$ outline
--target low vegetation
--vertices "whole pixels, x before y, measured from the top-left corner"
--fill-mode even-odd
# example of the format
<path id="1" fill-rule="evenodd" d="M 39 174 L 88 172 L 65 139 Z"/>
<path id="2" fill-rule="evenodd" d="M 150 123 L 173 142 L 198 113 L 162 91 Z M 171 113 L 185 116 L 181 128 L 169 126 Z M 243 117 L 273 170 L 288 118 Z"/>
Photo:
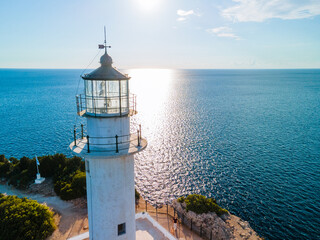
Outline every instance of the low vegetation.
<path id="1" fill-rule="evenodd" d="M 47 206 L 39 204 L 37 201 L 24 198 L 19 198 L 16 196 L 8 196 L 0 194 L 0 239 L 30 240 L 41 240 L 45 239 L 52 234 L 56 227 L 54 223 L 53 214 Z"/>
<path id="2" fill-rule="evenodd" d="M 81 158 L 77 157 L 68 158 L 62 154 L 57 154 L 53 155 L 49 155 L 38 157 L 40 163 L 39 170 L 42 177 L 51 178 L 53 179 L 55 193 L 64 200 L 69 200 L 84 196 L 86 195 L 86 184 L 85 165 Z M 6 159 L 4 155 L 0 155 L 0 178 L 7 180 L 9 185 L 12 185 L 18 188 L 23 189 L 27 188 L 35 179 L 37 170 L 36 169 L 36 160 L 23 157 L 19 160 L 15 158 Z"/>
<path id="3" fill-rule="evenodd" d="M 135 199 L 136 203 L 138 203 L 140 199 L 140 195 L 138 191 L 135 189 Z"/>
<path id="4" fill-rule="evenodd" d="M 197 194 L 192 194 L 185 197 L 179 197 L 177 201 L 181 203 L 185 203 L 186 205 L 186 210 L 188 211 L 192 211 L 198 214 L 206 213 L 210 212 L 214 212 L 219 216 L 220 216 L 229 212 L 225 209 L 221 208 L 217 203 L 215 199 L 211 198 L 206 198 L 205 196 Z"/>

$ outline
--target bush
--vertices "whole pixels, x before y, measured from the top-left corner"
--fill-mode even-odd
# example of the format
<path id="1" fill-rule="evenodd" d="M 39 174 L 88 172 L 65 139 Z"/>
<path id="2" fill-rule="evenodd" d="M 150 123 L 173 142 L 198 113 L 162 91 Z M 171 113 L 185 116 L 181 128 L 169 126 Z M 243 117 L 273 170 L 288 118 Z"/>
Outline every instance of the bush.
<path id="1" fill-rule="evenodd" d="M 48 207 L 40 204 L 37 201 L 24 198 L 19 198 L 16 196 L 6 196 L 0 193 L 0 239 L 30 240 L 41 240 L 45 239 L 52 234 L 56 227 L 53 218 L 53 214 Z"/>
<path id="2" fill-rule="evenodd" d="M 17 158 L 11 157 L 10 156 L 9 161 L 13 164 L 17 164 L 19 161 Z"/>
<path id="3" fill-rule="evenodd" d="M 57 168 L 53 179 L 54 181 L 54 189 L 57 195 L 61 197 L 61 199 L 65 200 L 69 200 L 81 197 L 86 196 L 86 181 L 85 166 L 83 161 L 78 157 L 66 158 L 61 154 L 54 157 L 55 159 L 60 157 L 59 164 Z M 61 160 L 61 155 L 65 158 L 63 162 Z"/>
<path id="4" fill-rule="evenodd" d="M 75 194 L 72 188 L 71 189 L 71 184 L 66 182 L 61 182 L 61 189 L 59 191 L 60 194 L 58 195 L 60 196 L 62 200 L 71 200 L 76 198 L 75 195 Z"/>
<path id="5" fill-rule="evenodd" d="M 51 177 L 53 177 L 57 168 L 59 163 L 55 161 L 55 159 L 50 155 L 45 155 L 47 156 L 38 157 L 39 162 L 41 167 L 39 169 L 41 176 L 46 178 Z"/>
<path id="6" fill-rule="evenodd" d="M 8 161 L 9 166 L 5 166 L 7 171 L 5 175 L 5 176 L 9 181 L 9 185 L 12 185 L 18 188 L 23 189 L 27 188 L 31 182 L 35 179 L 36 173 L 36 164 L 35 159 L 30 159 L 26 157 L 22 157 L 16 164 L 12 163 L 17 161 L 14 160 L 16 159 L 12 159 L 13 161 L 14 162 L 10 162 Z M 3 174 L 3 171 L 1 171 L 0 170 L 1 174 Z"/>
<path id="7" fill-rule="evenodd" d="M 0 162 L 5 162 L 7 160 L 4 155 L 0 155 Z"/>
<path id="8" fill-rule="evenodd" d="M 135 201 L 138 202 L 139 202 L 140 198 L 140 196 L 139 192 L 135 189 Z"/>
<path id="9" fill-rule="evenodd" d="M 183 203 L 185 201 L 185 197 L 183 196 L 180 197 L 176 200 L 180 203 Z"/>
<path id="10" fill-rule="evenodd" d="M 191 194 L 193 195 L 189 195 L 185 198 L 186 197 L 179 197 L 177 201 L 181 203 L 185 202 L 186 204 L 186 210 L 188 211 L 192 211 L 198 214 L 206 213 L 210 212 L 214 212 L 219 216 L 229 212 L 227 210 L 220 207 L 217 203 L 215 199 L 211 198 L 206 198 L 205 196 L 196 194 Z"/>
<path id="11" fill-rule="evenodd" d="M 74 193 L 74 195 L 76 198 L 81 197 L 86 195 L 86 173 L 78 170 L 74 176 L 73 176 L 71 184 L 71 187 Z"/>
<path id="12" fill-rule="evenodd" d="M 8 174 L 8 173 L 10 170 L 12 164 L 8 161 L 6 162 L 0 162 L 0 177 L 3 178 L 7 178 Z"/>
<path id="13" fill-rule="evenodd" d="M 41 176 L 48 178 L 52 177 L 56 194 L 65 200 L 68 200 L 84 196 L 86 195 L 86 188 L 85 165 L 84 161 L 78 157 L 66 158 L 66 156 L 62 154 L 57 154 L 53 155 L 49 155 L 38 157 L 40 164 L 39 169 Z M 9 162 L 4 155 L 0 155 L 0 178 L 5 178 L 9 184 L 19 188 L 25 189 L 34 181 L 37 172 L 36 167 L 36 160 L 23 157 L 19 160 L 11 157 Z"/>

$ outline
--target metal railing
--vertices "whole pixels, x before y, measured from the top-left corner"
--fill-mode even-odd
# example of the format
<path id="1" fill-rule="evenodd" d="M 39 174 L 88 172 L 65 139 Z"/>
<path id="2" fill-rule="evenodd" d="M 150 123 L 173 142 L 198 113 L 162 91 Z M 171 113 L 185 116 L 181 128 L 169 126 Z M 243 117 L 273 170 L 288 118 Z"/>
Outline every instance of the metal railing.
<path id="1" fill-rule="evenodd" d="M 76 96 L 77 114 L 80 116 L 85 113 L 94 115 L 101 114 L 107 114 L 119 116 L 123 116 L 129 114 L 136 114 L 136 94 L 131 94 L 128 96 L 116 96 L 110 97 L 88 96 L 81 94 Z"/>
<path id="2" fill-rule="evenodd" d="M 217 233 L 211 228 L 206 228 L 194 221 L 182 212 L 179 211 L 175 208 L 174 208 L 170 202 L 166 203 L 155 203 L 151 204 L 146 199 L 145 201 L 141 202 L 143 201 L 136 202 L 136 210 L 137 212 L 139 208 L 141 212 L 142 210 L 146 212 L 158 214 L 164 214 L 171 218 L 177 217 L 180 223 L 184 225 L 188 228 L 193 232 L 197 234 L 203 239 L 210 240 L 217 239 Z"/>
<path id="3" fill-rule="evenodd" d="M 182 212 L 179 212 L 177 209 L 173 208 L 174 210 L 174 216 L 175 214 L 180 221 L 182 225 L 183 224 L 189 228 L 192 231 L 196 233 L 202 238 L 208 240 L 216 239 L 215 235 L 216 235 L 212 228 L 208 228 L 203 226 L 197 222 L 195 222 L 190 218 Z"/>
<path id="4" fill-rule="evenodd" d="M 93 137 L 84 134 L 83 124 L 81 124 L 80 140 L 81 141 L 77 140 L 77 129 L 75 125 L 74 128 L 74 146 L 78 146 L 79 143 L 84 139 L 86 139 L 87 151 L 87 153 L 94 152 L 112 152 L 119 153 L 119 151 L 123 150 L 127 150 L 131 147 L 140 147 L 141 145 L 141 141 L 142 137 L 141 132 L 141 123 L 138 127 L 138 129 L 136 133 L 131 133 L 127 135 L 118 135 L 106 137 Z"/>

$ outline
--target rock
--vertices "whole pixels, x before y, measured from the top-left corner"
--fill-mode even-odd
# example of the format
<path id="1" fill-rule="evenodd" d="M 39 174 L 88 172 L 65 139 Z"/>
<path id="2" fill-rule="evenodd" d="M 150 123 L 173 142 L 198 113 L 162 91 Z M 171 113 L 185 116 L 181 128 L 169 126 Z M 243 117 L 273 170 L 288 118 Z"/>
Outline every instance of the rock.
<path id="1" fill-rule="evenodd" d="M 246 235 L 246 234 L 241 232 L 240 235 L 243 239 Z"/>
<path id="2" fill-rule="evenodd" d="M 225 213 L 227 214 L 223 214 L 223 215 L 219 217 L 225 221 L 229 219 L 230 219 L 230 213 Z"/>
<path id="3" fill-rule="evenodd" d="M 186 212 L 185 207 L 184 205 L 179 203 L 176 200 L 172 203 L 176 210 L 183 214 L 188 219 L 192 222 L 194 227 L 200 228 L 200 227 L 213 230 L 212 231 L 212 235 L 213 239 L 233 239 L 231 229 L 226 225 L 225 221 L 220 218 L 216 213 L 211 213 L 197 214 L 191 211 Z"/>
<path id="4" fill-rule="evenodd" d="M 249 223 L 246 221 L 241 221 L 237 223 L 243 228 L 244 229 L 250 228 L 249 227 Z"/>
<path id="5" fill-rule="evenodd" d="M 220 217 L 215 213 L 211 213 L 197 214 L 191 211 L 188 212 L 184 209 L 186 208 L 185 203 L 182 204 L 174 200 L 172 204 L 175 209 L 179 212 L 184 215 L 185 224 L 189 226 L 192 222 L 194 231 L 200 231 L 200 227 L 210 233 L 212 230 L 212 239 L 225 240 L 245 239 L 256 240 L 261 240 L 261 239 L 250 226 L 248 222 L 243 220 L 236 216 L 229 213 L 224 215 Z"/>

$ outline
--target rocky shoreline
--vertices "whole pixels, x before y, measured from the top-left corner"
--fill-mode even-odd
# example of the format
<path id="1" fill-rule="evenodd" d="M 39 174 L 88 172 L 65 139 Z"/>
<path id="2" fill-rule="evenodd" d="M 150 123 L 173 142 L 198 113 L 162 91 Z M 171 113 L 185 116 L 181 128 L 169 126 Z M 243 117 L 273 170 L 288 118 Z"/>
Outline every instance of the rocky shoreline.
<path id="1" fill-rule="evenodd" d="M 191 219 L 195 227 L 212 229 L 212 239 L 231 240 L 235 240 L 239 239 L 248 240 L 262 240 L 262 238 L 251 228 L 249 223 L 236 216 L 229 213 L 224 214 L 220 217 L 214 212 L 199 214 L 197 214 L 191 211 L 186 211 L 186 207 L 185 203 L 181 203 L 176 200 L 173 200 L 172 205 L 177 211 L 181 213 L 189 219 Z M 80 198 L 69 201 L 63 201 L 56 195 L 53 189 L 53 184 L 51 179 L 47 179 L 44 183 L 39 185 L 31 184 L 27 190 L 23 191 L 10 187 L 12 194 L 15 194 L 25 196 L 29 196 L 41 202 L 45 202 L 60 214 L 64 215 L 66 212 L 66 208 L 60 209 L 57 205 L 61 205 L 62 202 L 67 206 L 68 211 L 72 210 L 71 219 L 68 218 L 67 222 L 75 220 L 73 215 L 81 215 L 78 221 L 86 218 L 86 198 Z M 49 239 L 58 239 L 67 232 L 69 236 L 76 233 L 71 234 L 67 229 L 57 229 Z M 83 230 L 87 229 L 87 223 L 83 223 L 77 232 L 83 232 Z M 2 187 L 8 188 L 5 181 L 1 182 Z M 57 225 L 61 225 L 60 217 Z M 58 200 L 58 204 L 53 203 Z M 52 198 L 50 202 L 47 201 Z"/>
<path id="2" fill-rule="evenodd" d="M 225 214 L 220 217 L 214 212 L 199 214 L 197 214 L 191 211 L 186 211 L 186 207 L 185 203 L 181 203 L 176 200 L 172 202 L 174 208 L 185 216 L 192 221 L 195 226 L 199 228 L 201 227 L 203 228 L 212 229 L 212 234 L 213 232 L 212 239 L 231 240 L 241 239 L 246 240 L 262 240 L 262 238 L 251 228 L 249 223 L 236 216 L 229 213 Z"/>

